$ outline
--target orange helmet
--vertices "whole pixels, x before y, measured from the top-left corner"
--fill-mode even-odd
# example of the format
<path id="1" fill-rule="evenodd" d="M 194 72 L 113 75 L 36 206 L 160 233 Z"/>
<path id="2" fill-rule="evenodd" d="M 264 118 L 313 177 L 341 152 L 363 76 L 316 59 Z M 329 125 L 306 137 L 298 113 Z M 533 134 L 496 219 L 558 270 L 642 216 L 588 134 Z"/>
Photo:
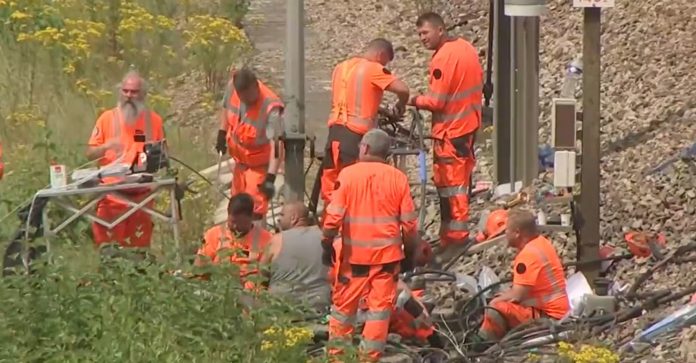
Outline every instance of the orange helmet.
<path id="1" fill-rule="evenodd" d="M 496 237 L 500 235 L 505 231 L 507 223 L 508 214 L 507 210 L 503 209 L 499 209 L 491 212 L 486 220 L 485 230 L 479 233 L 476 238 L 476 242 L 482 242 L 489 239 Z"/>
<path id="2" fill-rule="evenodd" d="M 646 258 L 651 256 L 652 252 L 649 245 L 649 241 L 652 239 L 656 244 L 659 248 L 664 248 L 666 244 L 666 240 L 664 234 L 650 235 L 645 233 L 639 232 L 629 232 L 625 234 L 625 240 L 627 243 L 629 250 L 634 256 Z"/>

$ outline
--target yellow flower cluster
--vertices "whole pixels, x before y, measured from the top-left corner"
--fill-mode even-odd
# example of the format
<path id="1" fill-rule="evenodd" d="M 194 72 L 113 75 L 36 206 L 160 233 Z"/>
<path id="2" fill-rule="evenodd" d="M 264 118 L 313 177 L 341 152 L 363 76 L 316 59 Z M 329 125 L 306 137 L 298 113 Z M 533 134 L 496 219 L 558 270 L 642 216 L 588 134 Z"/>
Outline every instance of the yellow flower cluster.
<path id="1" fill-rule="evenodd" d="M 105 28 L 105 24 L 97 22 L 82 20 L 64 19 L 65 28 L 47 27 L 43 29 L 32 32 L 22 32 L 18 34 L 16 40 L 19 42 L 35 42 L 45 47 L 54 46 L 61 47 L 68 51 L 71 57 L 78 59 L 83 59 L 90 55 L 91 45 L 100 40 L 104 34 Z"/>
<path id="2" fill-rule="evenodd" d="M 127 1 L 122 3 L 120 10 L 120 14 L 121 20 L 119 24 L 118 32 L 120 37 L 141 32 L 149 32 L 167 30 L 172 30 L 175 26 L 174 20 L 160 15 L 154 15 L 144 8 L 133 1 Z"/>
<path id="3" fill-rule="evenodd" d="M 572 344 L 565 342 L 560 342 L 558 345 L 559 355 L 560 357 L 568 360 L 573 363 L 619 363 L 620 360 L 618 355 L 606 348 L 593 346 L 585 344 L 581 345 L 580 349 L 578 352 Z"/>
<path id="4" fill-rule="evenodd" d="M 46 121 L 40 110 L 37 105 L 22 105 L 13 112 L 7 116 L 6 115 L 5 121 L 8 125 L 15 126 L 28 125 L 37 126 L 42 128 L 46 126 Z"/>
<path id="5" fill-rule="evenodd" d="M 300 345 L 307 344 L 313 337 L 313 333 L 311 329 L 304 327 L 294 327 L 286 328 L 270 327 L 262 334 L 269 339 L 263 339 L 261 348 L 263 351 L 267 351 L 280 348 L 291 348 Z"/>
<path id="6" fill-rule="evenodd" d="M 199 15 L 189 18 L 189 28 L 183 32 L 186 38 L 186 48 L 190 49 L 195 48 L 214 48 L 220 45 L 227 45 L 232 44 L 244 47 L 248 46 L 248 40 L 243 32 L 230 21 L 225 18 L 206 15 Z"/>

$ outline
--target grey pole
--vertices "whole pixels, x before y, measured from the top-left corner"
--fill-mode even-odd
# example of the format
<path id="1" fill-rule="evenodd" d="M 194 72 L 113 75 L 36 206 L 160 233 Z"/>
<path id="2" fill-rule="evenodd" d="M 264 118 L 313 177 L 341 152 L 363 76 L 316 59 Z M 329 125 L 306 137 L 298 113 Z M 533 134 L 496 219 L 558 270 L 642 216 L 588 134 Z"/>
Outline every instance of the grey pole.
<path id="1" fill-rule="evenodd" d="M 494 64 L 493 75 L 494 80 L 493 103 L 494 113 L 493 117 L 494 123 L 493 135 L 494 155 L 495 183 L 500 184 L 511 182 L 510 173 L 510 165 L 511 147 L 510 143 L 511 129 L 511 62 L 510 40 L 511 34 L 511 17 L 504 15 L 504 0 L 495 0 L 494 11 L 494 45 L 493 60 Z"/>
<path id="2" fill-rule="evenodd" d="M 287 0 L 286 5 L 287 16 L 286 21 L 286 44 L 285 59 L 286 63 L 284 100 L 286 105 L 285 114 L 285 154 L 286 200 L 299 201 L 304 200 L 305 188 L 304 165 L 305 131 L 305 99 L 304 95 L 305 89 L 304 78 L 304 0 Z"/>

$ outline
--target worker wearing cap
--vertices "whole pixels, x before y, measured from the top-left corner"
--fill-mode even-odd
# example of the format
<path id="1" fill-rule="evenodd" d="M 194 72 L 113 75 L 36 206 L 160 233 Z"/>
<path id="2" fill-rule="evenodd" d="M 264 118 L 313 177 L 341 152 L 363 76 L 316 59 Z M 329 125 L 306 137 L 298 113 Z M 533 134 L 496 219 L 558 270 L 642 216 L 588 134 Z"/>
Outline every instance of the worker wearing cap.
<path id="1" fill-rule="evenodd" d="M 241 282 L 246 289 L 254 289 L 258 285 L 248 277 L 259 274 L 259 261 L 263 258 L 263 254 L 272 236 L 269 232 L 253 223 L 254 207 L 254 200 L 249 194 L 239 193 L 231 197 L 227 208 L 228 216 L 227 223 L 215 226 L 204 232 L 203 244 L 197 253 L 196 265 L 201 266 L 207 263 L 219 264 L 221 260 L 219 253 L 221 249 L 226 249 L 229 254 L 229 261 L 239 266 Z"/>
<path id="2" fill-rule="evenodd" d="M 512 210 L 508 212 L 507 224 L 505 232 L 509 247 L 518 251 L 513 264 L 513 284 L 512 288 L 497 295 L 489 304 L 485 311 L 483 323 L 478 334 L 479 338 L 489 342 L 499 340 L 511 329 L 530 320 L 544 317 L 554 319 L 561 319 L 569 310 L 569 302 L 566 292 L 566 281 L 562 263 L 552 243 L 538 233 L 534 216 L 529 211 L 517 210 Z"/>
<path id="3" fill-rule="evenodd" d="M 332 310 L 329 322 L 330 344 L 340 340 L 350 343 L 360 299 L 365 296 L 368 309 L 360 346 L 361 355 L 375 362 L 383 354 L 387 339 L 391 311 L 396 298 L 398 275 L 402 259 L 416 260 L 417 247 L 420 239 L 417 230 L 417 218 L 407 176 L 401 171 L 386 162 L 391 142 L 390 137 L 381 129 L 372 129 L 365 134 L 359 145 L 359 162 L 344 168 L 338 178 L 328 206 L 323 226 L 323 262 L 330 267 L 336 263 L 337 275 L 334 282 L 332 294 Z M 337 254 L 333 244 L 340 231 L 341 238 L 341 251 Z M 332 346 L 328 352 L 333 355 L 342 354 L 342 349 Z"/>
<path id="4" fill-rule="evenodd" d="M 122 163 L 130 166 L 138 162 L 139 154 L 143 152 L 145 143 L 161 141 L 166 139 L 161 116 L 146 107 L 147 83 L 136 71 L 130 71 L 125 76 L 119 86 L 119 100 L 116 107 L 102 113 L 97 120 L 88 143 L 86 155 L 89 160 L 97 160 L 100 167 L 115 163 Z M 115 242 L 124 247 L 150 247 L 153 225 L 150 215 L 140 209 L 119 224 L 110 229 L 96 222 L 92 224 L 93 237 L 96 245 Z M 130 207 L 116 197 L 109 195 L 97 203 L 96 216 L 107 222 L 111 222 L 125 213 Z M 121 191 L 122 194 L 128 194 L 131 201 L 139 202 L 149 194 L 150 190 L 135 189 Z M 104 177 L 103 182 L 107 184 L 123 181 L 117 177 Z M 151 202 L 146 205 L 150 207 L 154 204 Z"/>
<path id="5" fill-rule="evenodd" d="M 358 160 L 359 149 L 358 145 L 362 137 L 370 130 L 376 127 L 377 116 L 384 90 L 398 95 L 398 101 L 393 108 L 393 113 L 399 116 L 403 114 L 409 95 L 409 88 L 385 67 L 394 57 L 392 42 L 379 38 L 371 41 L 361 56 L 353 57 L 340 63 L 334 68 L 332 76 L 332 109 L 328 120 L 329 132 L 323 160 L 321 180 L 321 196 L 325 208 L 329 203 L 331 194 L 340 171 Z"/>
<path id="6" fill-rule="evenodd" d="M 221 155 L 228 151 L 235 162 L 231 190 L 231 195 L 243 192 L 252 196 L 254 200 L 254 219 L 264 221 L 268 210 L 268 202 L 273 196 L 275 190 L 274 183 L 280 164 L 282 146 L 280 140 L 283 130 L 282 116 L 284 108 L 282 101 L 273 91 L 257 78 L 251 70 L 244 68 L 234 72 L 223 102 L 223 107 L 217 139 L 216 150 Z"/>
<path id="7" fill-rule="evenodd" d="M 469 235 L 467 225 L 469 210 L 469 195 L 470 179 L 475 165 L 474 150 L 474 136 L 481 123 L 481 112 L 483 72 L 476 48 L 466 40 L 448 36 L 443 19 L 436 13 L 425 13 L 418 18 L 416 24 L 420 39 L 426 48 L 434 51 L 429 67 L 429 89 L 426 94 L 412 96 L 408 104 L 432 112 L 433 161 L 434 181 L 440 198 L 441 218 L 440 234 L 442 247 L 466 243 Z"/>

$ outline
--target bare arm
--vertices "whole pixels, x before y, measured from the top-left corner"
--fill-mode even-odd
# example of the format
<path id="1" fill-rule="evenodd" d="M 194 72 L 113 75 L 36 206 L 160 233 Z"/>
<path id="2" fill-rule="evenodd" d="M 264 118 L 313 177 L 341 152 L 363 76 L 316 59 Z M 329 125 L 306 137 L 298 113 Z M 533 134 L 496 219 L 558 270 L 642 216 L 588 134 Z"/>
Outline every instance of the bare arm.
<path id="1" fill-rule="evenodd" d="M 277 174 L 279 168 L 281 163 L 282 149 L 282 142 L 279 140 L 283 133 L 283 118 L 281 110 L 282 109 L 276 108 L 270 112 L 266 129 L 266 135 L 270 143 L 271 152 L 270 153 L 268 171 L 269 174 Z"/>
<path id="2" fill-rule="evenodd" d="M 513 284 L 512 288 L 508 290 L 503 292 L 498 296 L 490 303 L 497 301 L 509 301 L 515 303 L 519 303 L 523 301 L 528 298 L 530 291 L 531 293 L 532 287 L 530 286 L 517 284 Z"/>
<path id="3" fill-rule="evenodd" d="M 398 104 L 403 107 L 408 103 L 409 99 L 410 92 L 408 86 L 404 82 L 399 79 L 395 79 L 394 81 L 390 83 L 386 90 L 397 95 L 398 99 Z"/>

